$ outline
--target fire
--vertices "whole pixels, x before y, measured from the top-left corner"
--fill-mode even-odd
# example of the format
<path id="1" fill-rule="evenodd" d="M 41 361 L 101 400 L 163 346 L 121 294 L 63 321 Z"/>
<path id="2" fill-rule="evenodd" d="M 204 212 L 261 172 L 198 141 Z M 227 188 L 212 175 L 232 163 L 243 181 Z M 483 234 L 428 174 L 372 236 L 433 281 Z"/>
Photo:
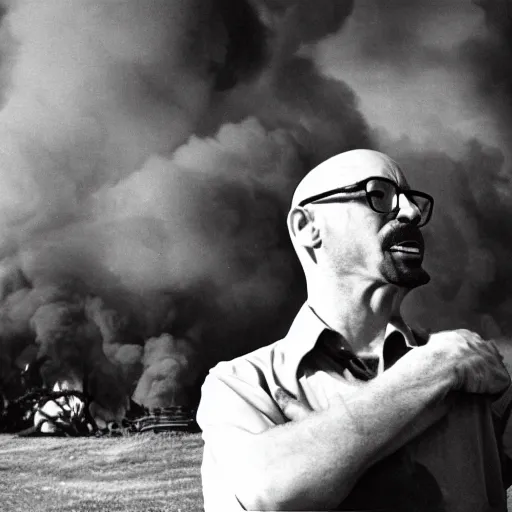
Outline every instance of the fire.
<path id="1" fill-rule="evenodd" d="M 61 380 L 56 382 L 53 388 L 53 392 L 60 396 L 53 399 L 49 399 L 41 405 L 37 406 L 33 420 L 35 429 L 44 434 L 52 434 L 64 431 L 76 431 L 80 433 L 81 422 L 86 408 L 86 401 L 73 392 L 82 393 L 80 386 L 69 380 Z M 93 429 L 92 425 L 85 423 L 87 428 L 91 433 Z"/>

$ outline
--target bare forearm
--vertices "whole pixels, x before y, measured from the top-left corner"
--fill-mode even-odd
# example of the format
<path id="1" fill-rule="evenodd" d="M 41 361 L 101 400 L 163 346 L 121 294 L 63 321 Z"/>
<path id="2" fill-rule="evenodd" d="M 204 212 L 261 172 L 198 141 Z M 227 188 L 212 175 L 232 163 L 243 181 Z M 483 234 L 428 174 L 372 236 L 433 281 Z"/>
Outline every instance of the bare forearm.
<path id="1" fill-rule="evenodd" d="M 305 509 L 323 509 L 337 504 L 351 489 L 357 480 L 368 467 L 398 448 L 420 431 L 406 428 L 419 419 L 423 429 L 437 420 L 443 408 L 439 406 L 434 413 L 432 406 L 440 401 L 450 388 L 450 382 L 447 378 L 427 377 L 422 373 L 415 375 L 403 364 L 398 364 L 393 369 L 386 372 L 357 391 L 354 395 L 341 397 L 327 410 L 312 414 L 302 421 L 290 423 L 251 437 L 250 441 L 236 447 L 238 460 L 246 461 L 245 468 L 238 466 L 236 475 L 240 476 L 237 496 L 248 509 L 296 510 Z"/>

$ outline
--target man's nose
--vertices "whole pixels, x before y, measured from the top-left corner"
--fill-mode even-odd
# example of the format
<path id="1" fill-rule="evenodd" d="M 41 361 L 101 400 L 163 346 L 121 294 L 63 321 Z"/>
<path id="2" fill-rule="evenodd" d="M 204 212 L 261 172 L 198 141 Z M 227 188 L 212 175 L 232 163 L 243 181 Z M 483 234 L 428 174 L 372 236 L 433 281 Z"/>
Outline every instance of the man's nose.
<path id="1" fill-rule="evenodd" d="M 405 194 L 401 193 L 398 199 L 399 207 L 398 213 L 396 218 L 403 222 L 410 223 L 415 225 L 418 224 L 421 218 L 421 213 L 417 205 L 412 201 L 407 198 Z"/>

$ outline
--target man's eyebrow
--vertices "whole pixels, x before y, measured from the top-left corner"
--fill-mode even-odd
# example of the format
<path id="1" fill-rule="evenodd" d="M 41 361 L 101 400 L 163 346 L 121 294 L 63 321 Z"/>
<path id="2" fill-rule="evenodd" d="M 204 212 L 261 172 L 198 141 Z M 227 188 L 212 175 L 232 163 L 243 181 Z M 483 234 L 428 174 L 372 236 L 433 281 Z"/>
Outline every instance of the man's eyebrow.
<path id="1" fill-rule="evenodd" d="M 346 190 L 338 190 L 333 192 L 332 195 L 333 196 L 337 195 L 338 194 L 358 194 L 365 195 L 366 193 L 365 189 L 350 190 L 351 187 L 346 187 Z M 330 197 L 332 196 L 327 196 Z"/>
<path id="2" fill-rule="evenodd" d="M 366 190 L 358 190 L 352 191 L 348 190 L 346 191 L 338 191 L 333 193 L 329 195 L 315 200 L 308 203 L 306 206 L 313 205 L 317 203 L 338 203 L 340 198 L 337 196 L 342 194 L 346 195 L 350 195 L 358 197 L 358 196 L 362 197 L 366 196 Z"/>

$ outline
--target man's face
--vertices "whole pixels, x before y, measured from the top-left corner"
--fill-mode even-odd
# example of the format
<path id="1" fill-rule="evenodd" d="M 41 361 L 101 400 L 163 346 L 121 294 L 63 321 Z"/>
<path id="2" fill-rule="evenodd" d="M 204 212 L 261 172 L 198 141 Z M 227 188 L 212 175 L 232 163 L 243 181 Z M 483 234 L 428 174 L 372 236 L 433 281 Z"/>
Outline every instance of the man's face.
<path id="1" fill-rule="evenodd" d="M 423 269 L 424 243 L 420 229 L 416 227 L 419 217 L 419 210 L 401 194 L 398 213 L 388 214 L 379 213 L 371 209 L 365 197 L 349 200 L 341 194 L 331 197 L 321 205 L 314 204 L 315 216 L 320 215 L 322 230 L 322 247 L 327 262 L 339 276 L 358 275 L 372 281 L 390 283 L 409 289 L 425 284 L 430 280 L 428 273 Z M 409 188 L 401 170 L 390 160 L 377 160 L 366 166 L 356 167 L 344 173 L 342 186 L 350 185 L 371 176 L 379 176 L 390 179 L 403 188 Z"/>

